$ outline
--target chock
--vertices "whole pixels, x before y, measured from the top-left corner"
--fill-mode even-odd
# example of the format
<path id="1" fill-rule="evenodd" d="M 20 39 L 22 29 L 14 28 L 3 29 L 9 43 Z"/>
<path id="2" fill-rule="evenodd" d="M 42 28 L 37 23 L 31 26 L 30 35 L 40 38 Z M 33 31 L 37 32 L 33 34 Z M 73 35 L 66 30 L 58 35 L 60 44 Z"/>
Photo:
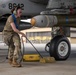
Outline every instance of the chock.
<path id="1" fill-rule="evenodd" d="M 42 57 L 44 58 L 40 58 L 40 62 L 43 63 L 54 63 L 55 62 L 55 58 L 53 57 Z"/>

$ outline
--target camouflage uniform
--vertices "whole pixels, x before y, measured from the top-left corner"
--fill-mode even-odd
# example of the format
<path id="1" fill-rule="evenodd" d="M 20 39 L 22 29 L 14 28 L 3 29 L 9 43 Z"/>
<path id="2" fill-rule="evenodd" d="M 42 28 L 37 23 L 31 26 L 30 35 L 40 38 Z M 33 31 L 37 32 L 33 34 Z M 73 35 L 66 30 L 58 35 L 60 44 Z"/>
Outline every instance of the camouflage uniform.
<path id="1" fill-rule="evenodd" d="M 12 58 L 18 59 L 20 50 L 21 48 L 20 38 L 18 34 L 19 33 L 14 32 L 10 24 L 10 23 L 14 22 L 13 17 L 12 19 L 12 15 L 8 17 L 6 24 L 3 31 L 4 41 L 8 46 L 9 47 L 8 56 L 9 59 L 14 59 Z M 17 20 L 18 25 L 19 24 L 20 18 L 16 18 Z"/>

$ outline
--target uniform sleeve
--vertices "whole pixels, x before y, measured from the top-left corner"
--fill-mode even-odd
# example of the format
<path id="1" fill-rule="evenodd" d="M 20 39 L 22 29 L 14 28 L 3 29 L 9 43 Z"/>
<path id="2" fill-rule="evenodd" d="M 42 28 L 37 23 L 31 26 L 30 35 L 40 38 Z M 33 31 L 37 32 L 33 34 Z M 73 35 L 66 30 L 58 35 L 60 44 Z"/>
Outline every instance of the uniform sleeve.
<path id="1" fill-rule="evenodd" d="M 11 23 L 15 21 L 13 19 L 12 16 L 9 16 L 8 20 L 10 24 Z"/>

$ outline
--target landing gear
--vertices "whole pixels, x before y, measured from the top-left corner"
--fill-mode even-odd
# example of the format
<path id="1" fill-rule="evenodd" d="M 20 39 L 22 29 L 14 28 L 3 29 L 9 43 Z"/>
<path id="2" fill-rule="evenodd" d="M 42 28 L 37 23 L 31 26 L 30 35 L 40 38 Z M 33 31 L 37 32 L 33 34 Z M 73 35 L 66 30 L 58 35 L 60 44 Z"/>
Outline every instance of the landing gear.
<path id="1" fill-rule="evenodd" d="M 67 37 L 60 35 L 55 37 L 51 40 L 50 44 L 49 49 L 50 56 L 54 57 L 56 60 L 65 60 L 69 57 L 71 50 L 70 43 L 68 39 L 67 38 Z"/>
<path id="2" fill-rule="evenodd" d="M 48 42 L 45 47 L 45 51 L 49 53 L 50 43 L 51 42 Z"/>

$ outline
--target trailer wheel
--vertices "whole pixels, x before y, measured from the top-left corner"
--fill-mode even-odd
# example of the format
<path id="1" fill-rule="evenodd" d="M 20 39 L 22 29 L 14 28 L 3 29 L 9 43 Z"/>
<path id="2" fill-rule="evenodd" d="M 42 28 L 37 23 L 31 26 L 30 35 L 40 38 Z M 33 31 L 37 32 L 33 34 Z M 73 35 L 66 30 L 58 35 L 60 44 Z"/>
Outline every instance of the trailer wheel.
<path id="1" fill-rule="evenodd" d="M 50 56 L 52 56 L 57 60 L 65 60 L 69 57 L 71 50 L 71 48 L 69 40 L 68 41 L 67 37 L 61 36 L 62 35 L 58 36 L 55 37 L 51 40 L 49 50 Z"/>

